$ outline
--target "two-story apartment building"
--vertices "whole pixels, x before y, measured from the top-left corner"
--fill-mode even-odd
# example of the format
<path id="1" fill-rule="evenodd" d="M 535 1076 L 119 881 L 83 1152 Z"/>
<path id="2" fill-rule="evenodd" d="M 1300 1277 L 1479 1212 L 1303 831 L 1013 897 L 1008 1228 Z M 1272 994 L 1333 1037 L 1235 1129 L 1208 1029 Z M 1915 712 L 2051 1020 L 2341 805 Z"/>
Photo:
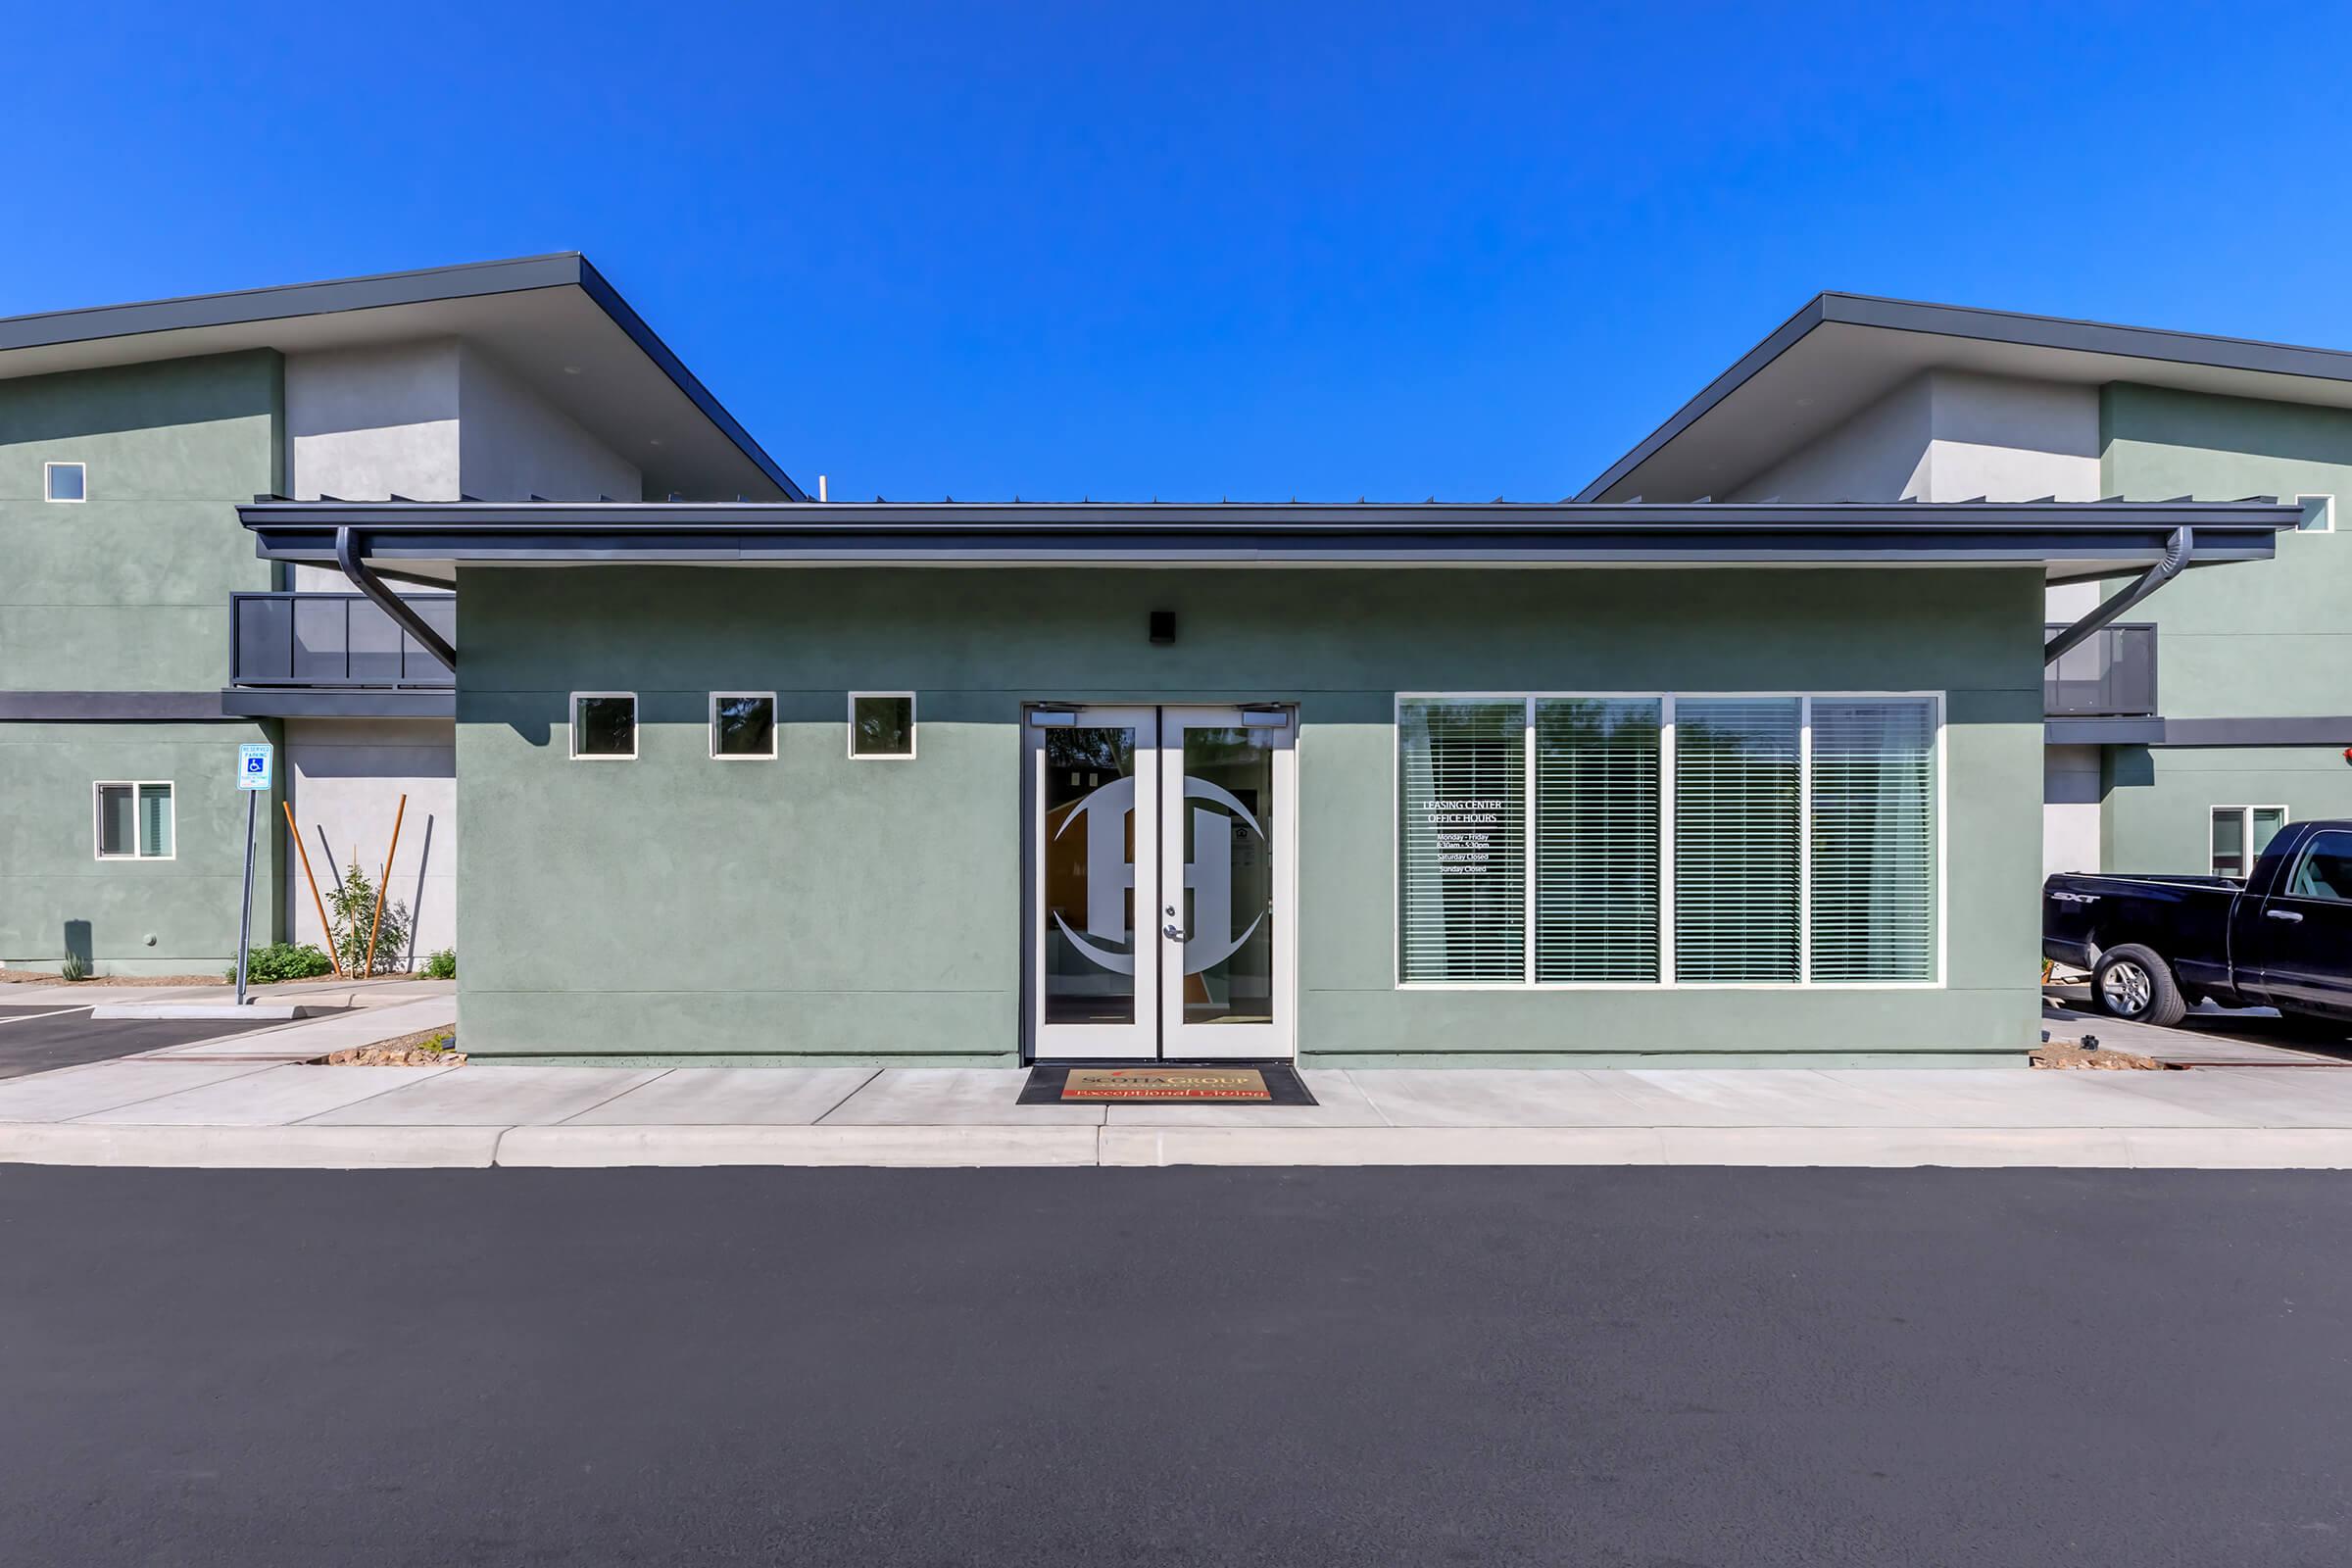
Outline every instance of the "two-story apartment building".
<path id="1" fill-rule="evenodd" d="M 2302 530 L 2281 540 L 2274 562 L 2228 572 L 2186 574 L 2053 665 L 2046 730 L 2044 869 L 2240 873 L 2281 821 L 2352 812 L 2352 523 L 2339 527 L 2338 499 L 2352 499 L 2352 353 L 1837 294 L 1822 294 L 1762 342 L 1580 493 L 1588 501 L 1961 501 L 2280 497 L 2302 509 Z M 2053 587 L 2048 604 L 2052 635 L 2121 585 L 2108 577 Z"/>
<path id="2" fill-rule="evenodd" d="M 245 817 L 232 778 L 237 744 L 263 740 L 280 748 L 279 784 L 259 839 L 266 892 L 257 900 L 256 932 L 320 940 L 278 807 L 291 801 L 318 876 L 356 862 L 379 876 L 402 796 L 408 803 L 389 886 L 414 911 L 414 952 L 454 942 L 458 841 L 453 673 L 429 644 L 460 638 L 447 585 L 398 584 L 423 634 L 407 630 L 334 566 L 287 566 L 259 560 L 233 510 L 258 495 L 513 499 L 793 499 L 801 492 L 598 273 L 576 254 L 0 319 L 0 964 L 55 968 L 70 952 L 113 975 L 217 972 L 234 959 Z"/>
<path id="3" fill-rule="evenodd" d="M 78 941 L 104 969 L 176 972 L 225 963 L 236 927 L 234 745 L 271 739 L 315 862 L 372 864 L 401 793 L 411 805 L 392 888 L 417 907 L 419 950 L 463 932 L 466 1048 L 483 1058 L 929 1061 L 1294 1055 L 1328 1062 L 2017 1060 L 2036 1025 L 2034 892 L 2044 861 L 2179 864 L 2249 850 L 2280 811 L 2338 810 L 2327 583 L 2343 356 L 1824 295 L 1572 503 L 1360 505 L 835 505 L 803 494 L 576 256 L 0 322 L 0 545 L 25 563 L 2 601 L 0 959 L 51 966 Z M 276 831 L 267 929 L 309 937 L 314 922 Z"/>

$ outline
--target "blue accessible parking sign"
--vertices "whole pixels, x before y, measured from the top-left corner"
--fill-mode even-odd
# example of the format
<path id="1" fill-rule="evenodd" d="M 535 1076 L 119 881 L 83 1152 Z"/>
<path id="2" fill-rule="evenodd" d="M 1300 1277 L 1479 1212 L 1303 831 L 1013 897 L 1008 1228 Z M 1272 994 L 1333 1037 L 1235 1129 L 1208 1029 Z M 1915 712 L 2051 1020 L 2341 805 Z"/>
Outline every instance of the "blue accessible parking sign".
<path id="1" fill-rule="evenodd" d="M 238 785 L 240 789 L 252 791 L 266 791 L 271 786 L 272 747 L 267 744 L 241 744 L 238 749 Z"/>

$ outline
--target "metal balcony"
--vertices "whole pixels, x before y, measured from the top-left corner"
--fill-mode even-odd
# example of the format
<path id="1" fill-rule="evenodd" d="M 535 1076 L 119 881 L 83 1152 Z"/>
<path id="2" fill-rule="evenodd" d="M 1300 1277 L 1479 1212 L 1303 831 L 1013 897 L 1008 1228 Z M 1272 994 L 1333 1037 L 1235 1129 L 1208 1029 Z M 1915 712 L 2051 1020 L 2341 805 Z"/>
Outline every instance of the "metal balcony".
<path id="1" fill-rule="evenodd" d="M 2106 627 L 2045 668 L 2045 716 L 2052 718 L 2152 718 L 2159 713 L 2157 687 L 2157 626 L 2152 623 L 2119 623 Z M 2046 629 L 2051 636 L 2064 628 L 2055 623 Z"/>
<path id="2" fill-rule="evenodd" d="M 315 689 L 449 692 L 455 687 L 453 670 L 411 638 L 366 596 L 356 593 L 240 593 L 232 595 L 232 686 L 241 689 Z M 421 618 L 455 645 L 456 595 L 419 595 L 409 601 Z"/>

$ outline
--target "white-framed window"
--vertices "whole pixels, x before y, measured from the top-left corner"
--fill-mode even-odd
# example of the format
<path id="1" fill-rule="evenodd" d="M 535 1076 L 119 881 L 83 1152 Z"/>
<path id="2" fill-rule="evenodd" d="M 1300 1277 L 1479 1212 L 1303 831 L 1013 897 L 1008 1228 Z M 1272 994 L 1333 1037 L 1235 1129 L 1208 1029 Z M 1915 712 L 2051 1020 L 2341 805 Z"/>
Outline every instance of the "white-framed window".
<path id="1" fill-rule="evenodd" d="M 719 760 L 763 760 L 777 758 L 775 692 L 712 692 L 710 697 L 710 758 Z"/>
<path id="2" fill-rule="evenodd" d="M 43 494 L 46 501 L 53 503 L 81 503 L 87 500 L 86 465 L 78 461 L 45 462 L 43 467 Z"/>
<path id="3" fill-rule="evenodd" d="M 2335 496 L 2331 493 L 2308 493 L 2297 495 L 2294 499 L 2303 512 L 2297 531 L 2328 533 L 2334 532 Z"/>
<path id="4" fill-rule="evenodd" d="M 848 755 L 854 760 L 913 760 L 916 754 L 915 694 L 910 692 L 850 692 L 848 710 Z"/>
<path id="5" fill-rule="evenodd" d="M 2210 809 L 2210 853 L 2211 874 L 2222 877 L 2243 878 L 2251 874 L 2252 867 L 2268 844 L 2289 820 L 2288 808 L 2281 805 L 2256 806 L 2219 805 Z"/>
<path id="6" fill-rule="evenodd" d="M 175 808 L 172 781 L 100 781 L 93 784 L 94 854 L 97 859 L 173 859 L 175 856 Z"/>
<path id="7" fill-rule="evenodd" d="M 1397 700 L 1397 982 L 1406 986 L 1939 986 L 1943 979 L 1942 693 L 1827 694 L 1400 694 Z"/>
<path id="8" fill-rule="evenodd" d="M 572 760 L 634 760 L 637 755 L 637 698 L 634 692 L 572 692 L 569 698 L 569 754 Z"/>

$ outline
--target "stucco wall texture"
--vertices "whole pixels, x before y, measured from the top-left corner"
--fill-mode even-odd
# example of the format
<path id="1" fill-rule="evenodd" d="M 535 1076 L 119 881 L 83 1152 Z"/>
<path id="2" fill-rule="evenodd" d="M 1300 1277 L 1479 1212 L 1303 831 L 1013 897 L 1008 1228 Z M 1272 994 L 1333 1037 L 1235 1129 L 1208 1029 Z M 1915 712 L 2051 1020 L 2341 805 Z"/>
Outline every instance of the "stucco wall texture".
<path id="1" fill-rule="evenodd" d="M 2032 571 L 1027 571 L 466 568 L 456 770 L 469 845 L 458 874 L 461 985 L 469 1052 L 605 1059 L 672 1055 L 1011 1062 L 1021 1050 L 1022 704 L 1029 702 L 1294 702 L 1299 710 L 1298 1048 L 1309 1061 L 1589 1062 L 1698 1054 L 1717 1060 L 2012 1059 L 2035 1038 L 2039 855 L 2041 579 Z M 1395 982 L 1396 692 L 1946 691 L 1946 984 L 1926 989 L 1707 989 L 1550 992 L 1400 990 Z M 918 691 L 919 760 L 880 766 L 845 757 L 844 697 L 853 688 Z M 712 763 L 708 755 L 707 693 L 777 691 L 781 756 L 773 764 Z M 623 763 L 566 759 L 567 693 L 631 690 L 640 696 L 639 759 Z M 1149 612 L 1177 612 L 1176 645 L 1148 643 Z"/>
<path id="2" fill-rule="evenodd" d="M 228 594 L 270 587 L 270 573 L 235 520 L 233 501 L 278 488 L 284 447 L 279 356 L 257 351 L 0 381 L 0 687 L 21 691 L 209 691 L 229 679 Z M 0 722 L 0 963 L 54 968 L 73 946 L 112 974 L 215 972 L 234 960 L 245 808 L 233 785 L 236 745 L 274 739 L 274 724 L 229 719 L 171 724 Z M 175 854 L 170 860 L 96 859 L 92 789 L 97 781 L 171 781 L 175 788 Z M 265 823 L 258 838 L 256 941 L 276 934 L 275 882 L 283 840 Z M 85 462 L 88 501 L 62 505 L 41 499 L 44 462 Z"/>

